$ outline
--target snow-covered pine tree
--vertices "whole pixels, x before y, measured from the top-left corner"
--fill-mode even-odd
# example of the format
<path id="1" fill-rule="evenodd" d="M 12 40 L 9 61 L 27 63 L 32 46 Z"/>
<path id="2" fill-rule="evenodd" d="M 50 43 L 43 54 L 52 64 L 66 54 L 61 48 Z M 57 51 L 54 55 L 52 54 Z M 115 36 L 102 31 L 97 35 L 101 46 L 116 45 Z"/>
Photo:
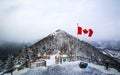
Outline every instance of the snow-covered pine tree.
<path id="1" fill-rule="evenodd" d="M 32 50 L 32 49 L 29 48 L 29 46 L 26 46 L 25 49 L 24 53 L 25 51 L 25 67 L 30 67 L 31 65 L 32 60 L 34 56 L 34 54 Z"/>
<path id="2" fill-rule="evenodd" d="M 7 70 L 3 73 L 11 73 L 11 75 L 13 75 L 13 71 L 15 70 L 14 63 L 14 56 L 10 55 L 12 56 L 9 56 L 6 62 L 5 69 Z"/>
<path id="3" fill-rule="evenodd" d="M 16 60 L 16 64 L 21 65 L 23 67 L 30 67 L 30 63 L 32 62 L 33 57 L 35 57 L 35 54 L 33 50 L 28 47 L 30 46 L 24 46 L 18 56 L 17 55 L 15 62 Z"/>

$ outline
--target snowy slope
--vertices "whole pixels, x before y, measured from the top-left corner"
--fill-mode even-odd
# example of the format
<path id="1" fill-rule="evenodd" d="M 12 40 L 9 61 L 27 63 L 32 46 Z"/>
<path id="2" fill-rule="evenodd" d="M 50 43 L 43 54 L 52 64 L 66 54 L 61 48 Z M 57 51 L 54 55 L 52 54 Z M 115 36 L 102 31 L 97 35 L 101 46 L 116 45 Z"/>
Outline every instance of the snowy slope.
<path id="1" fill-rule="evenodd" d="M 110 41 L 105 41 L 93 42 L 89 42 L 96 47 L 105 49 L 106 48 L 107 49 L 120 50 L 120 40 L 108 40 Z"/>
<path id="2" fill-rule="evenodd" d="M 108 55 L 112 57 L 118 58 L 119 60 L 120 56 L 120 40 L 116 40 L 112 41 L 104 41 L 94 42 L 90 42 L 91 44 L 97 48 L 98 48 L 102 51 Z"/>
<path id="3" fill-rule="evenodd" d="M 112 68 L 110 68 L 107 70 L 106 71 L 104 66 L 96 65 L 92 63 L 89 63 L 87 68 L 85 69 L 83 69 L 79 68 L 79 61 L 76 62 L 67 62 L 63 64 L 56 65 L 52 65 L 47 67 L 40 67 L 32 69 L 25 69 L 20 71 L 16 71 L 15 70 L 14 75 L 120 75 L 120 72 L 119 72 L 116 70 Z M 4 75 L 8 75 L 10 74 L 6 74 Z"/>
<path id="4" fill-rule="evenodd" d="M 119 62 L 120 62 L 120 40 L 116 40 L 112 41 L 114 40 L 110 40 L 108 41 L 104 41 L 94 42 L 90 42 L 91 44 L 97 48 L 103 53 L 106 55 L 107 55 L 114 58 Z"/>

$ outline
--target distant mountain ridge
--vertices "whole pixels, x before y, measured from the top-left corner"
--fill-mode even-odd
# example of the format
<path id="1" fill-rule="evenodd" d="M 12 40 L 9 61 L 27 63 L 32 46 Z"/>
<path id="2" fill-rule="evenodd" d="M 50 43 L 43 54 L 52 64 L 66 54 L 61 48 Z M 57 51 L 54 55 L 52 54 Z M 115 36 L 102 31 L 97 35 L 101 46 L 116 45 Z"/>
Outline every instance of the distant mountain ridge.
<path id="1" fill-rule="evenodd" d="M 110 40 L 106 41 L 101 41 L 95 42 L 91 42 L 91 44 L 98 48 L 106 49 L 113 50 L 120 51 L 120 40 Z"/>
<path id="2" fill-rule="evenodd" d="M 84 41 L 82 41 L 71 35 L 64 31 L 59 29 L 60 30 L 57 30 L 46 37 L 44 38 L 32 45 L 30 47 L 34 52 L 35 50 L 35 54 L 39 53 L 39 51 L 42 55 L 43 54 L 46 52 L 51 52 L 55 50 L 61 50 L 59 51 L 64 52 L 68 54 L 69 56 L 72 52 L 73 55 L 75 55 L 75 52 L 77 56 L 84 57 L 82 60 L 88 60 L 88 62 L 90 58 L 90 62 L 97 63 L 97 64 L 106 65 L 106 62 L 109 61 L 110 65 L 108 66 L 115 68 L 120 71 L 120 65 L 119 65 L 120 63 L 112 58 L 112 57 L 109 56 L 104 54 L 101 52 L 96 48 L 90 44 Z"/>
<path id="3" fill-rule="evenodd" d="M 120 40 L 109 40 L 105 41 L 107 40 L 103 41 L 91 42 L 90 43 L 97 48 L 103 53 L 114 58 L 116 61 L 120 62 Z"/>

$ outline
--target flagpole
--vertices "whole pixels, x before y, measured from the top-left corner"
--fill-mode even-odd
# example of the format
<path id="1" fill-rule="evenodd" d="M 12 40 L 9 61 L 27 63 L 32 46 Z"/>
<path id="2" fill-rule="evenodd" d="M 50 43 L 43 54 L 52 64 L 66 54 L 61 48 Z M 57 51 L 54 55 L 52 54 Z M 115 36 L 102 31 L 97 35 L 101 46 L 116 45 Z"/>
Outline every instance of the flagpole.
<path id="1" fill-rule="evenodd" d="M 77 43 L 79 47 L 78 40 L 78 27 L 79 23 L 77 23 Z M 75 60 L 77 60 L 77 51 L 76 49 L 75 58 L 76 56 Z M 79 48 L 78 47 L 78 49 L 79 49 Z"/>

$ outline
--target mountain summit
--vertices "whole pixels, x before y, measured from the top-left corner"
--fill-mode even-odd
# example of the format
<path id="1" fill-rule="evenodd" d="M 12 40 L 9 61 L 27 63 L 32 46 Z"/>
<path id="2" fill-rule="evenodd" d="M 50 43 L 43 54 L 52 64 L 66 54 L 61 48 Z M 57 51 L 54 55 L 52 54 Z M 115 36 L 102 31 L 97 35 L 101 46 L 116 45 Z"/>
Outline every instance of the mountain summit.
<path id="1" fill-rule="evenodd" d="M 119 65 L 120 63 L 112 58 L 112 57 L 109 56 L 104 54 L 99 50 L 90 44 L 84 41 L 80 40 L 77 38 L 73 36 L 62 30 L 59 29 L 57 30 L 46 37 L 44 38 L 32 45 L 29 47 L 34 51 L 35 51 L 36 56 L 38 54 L 36 53 L 41 53 L 41 54 L 53 52 L 55 50 L 60 50 L 60 51 L 65 53 L 69 55 L 69 57 L 72 53 L 72 56 L 76 56 L 75 55 L 79 58 L 76 59 L 80 60 L 92 62 L 97 64 L 106 65 L 106 63 L 107 63 L 111 64 L 108 66 L 111 67 L 115 68 L 120 71 L 120 65 Z M 74 58 L 73 59 L 74 61 Z"/>

